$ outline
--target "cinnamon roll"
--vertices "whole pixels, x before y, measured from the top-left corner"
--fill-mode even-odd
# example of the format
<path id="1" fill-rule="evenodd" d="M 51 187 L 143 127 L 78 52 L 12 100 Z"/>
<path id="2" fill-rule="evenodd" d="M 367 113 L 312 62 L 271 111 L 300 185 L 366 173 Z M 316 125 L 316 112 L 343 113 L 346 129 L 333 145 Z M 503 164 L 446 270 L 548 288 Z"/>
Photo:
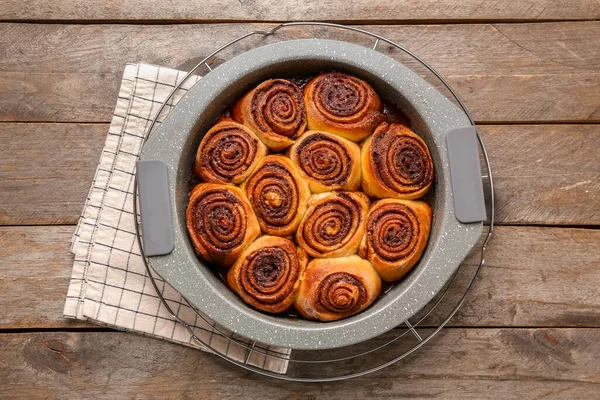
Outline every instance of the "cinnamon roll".
<path id="1" fill-rule="evenodd" d="M 296 247 L 294 243 L 284 238 L 272 236 L 262 236 L 250 245 L 241 255 L 227 274 L 227 281 L 231 289 L 235 291 L 245 302 L 260 310 L 271 313 L 280 313 L 288 309 L 293 303 L 299 290 L 301 281 L 308 261 L 308 257 L 305 251 Z"/>
<path id="2" fill-rule="evenodd" d="M 194 169 L 196 175 L 207 182 L 229 184 L 239 184 L 253 171 L 258 161 L 267 154 L 267 148 L 250 129 L 227 118 L 223 118 L 206 133 L 200 144 L 195 158 Z"/>
<path id="3" fill-rule="evenodd" d="M 250 243 L 261 233 L 258 222 L 250 204 L 240 189 L 236 187 L 210 183 L 202 183 L 195 186 L 190 195 L 186 215 L 186 225 L 196 252 L 207 261 L 226 267 L 230 266 Z"/>
<path id="4" fill-rule="evenodd" d="M 382 123 L 375 131 L 373 135 L 366 140 L 362 147 L 362 190 L 371 198 L 384 198 L 389 197 L 401 199 L 416 199 L 424 196 L 431 186 L 434 175 L 433 162 L 427 146 L 421 138 L 406 126 L 401 124 L 392 124 Z"/>
<path id="5" fill-rule="evenodd" d="M 314 195 L 309 199 L 308 208 L 296 233 L 297 243 L 306 250 L 309 255 L 319 258 L 338 257 L 348 256 L 356 253 L 364 232 L 369 203 L 367 196 L 359 192 L 327 192 Z"/>
<path id="6" fill-rule="evenodd" d="M 375 269 L 384 281 L 393 282 L 403 277 L 419 260 L 426 246 L 430 230 L 432 215 L 431 208 L 427 203 L 420 201 L 385 199 L 374 203 L 368 215 L 365 234 L 361 243 L 358 254 L 362 257 L 370 261 Z"/>
<path id="7" fill-rule="evenodd" d="M 355 191 L 359 189 L 361 173 L 360 160 L 360 149 L 357 144 L 332 134 L 319 131 L 308 131 L 300 137 L 296 143 L 289 149 L 288 155 L 297 167 L 301 175 L 309 184 L 312 192 L 317 193 L 336 190 Z"/>
<path id="8" fill-rule="evenodd" d="M 372 133 L 377 126 L 385 120 L 382 102 L 371 86 L 364 81 L 353 76 L 336 72 L 332 72 L 319 75 L 308 82 L 304 90 L 304 97 L 306 105 L 309 130 L 324 130 L 341 136 L 355 142 L 359 142 Z"/>
<path id="9" fill-rule="evenodd" d="M 261 229 L 265 234 L 283 236 L 291 236 L 296 230 L 307 208 L 307 203 L 311 193 L 307 182 L 303 180 L 293 163 L 288 158 L 281 155 L 269 155 L 261 160 L 252 174 L 241 186 L 257 216 Z"/>
<path id="10" fill-rule="evenodd" d="M 349 257 L 326 259 L 316 259 L 309 263 L 297 297 L 294 303 L 296 309 L 305 317 L 309 319 L 317 319 L 323 321 L 333 321 L 353 315 L 365 309 L 379 296 L 381 289 L 381 282 L 380 278 L 369 262 L 354 255 Z"/>
<path id="11" fill-rule="evenodd" d="M 232 115 L 235 120 L 245 125 L 255 132 L 265 145 L 276 152 L 282 150 L 293 144 L 296 138 L 302 134 L 306 128 L 307 122 L 306 113 L 301 91 L 295 83 L 282 79 L 272 79 L 264 82 L 244 96 L 233 108 Z"/>

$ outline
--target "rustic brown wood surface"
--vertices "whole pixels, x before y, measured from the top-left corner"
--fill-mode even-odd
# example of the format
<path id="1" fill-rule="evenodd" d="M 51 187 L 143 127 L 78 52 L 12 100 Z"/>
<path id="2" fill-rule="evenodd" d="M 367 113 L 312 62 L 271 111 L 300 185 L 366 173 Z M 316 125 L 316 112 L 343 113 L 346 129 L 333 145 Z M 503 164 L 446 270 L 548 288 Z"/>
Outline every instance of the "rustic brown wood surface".
<path id="1" fill-rule="evenodd" d="M 291 2 L 287 0 L 193 2 L 136 0 L 75 2 L 64 0 L 51 2 L 6 0 L 0 3 L 0 398 L 231 398 L 250 397 L 304 399 L 327 398 L 475 398 L 546 398 L 597 399 L 600 388 L 600 149 L 600 2 L 596 0 L 468 0 Z M 125 63 L 141 61 L 182 69 L 189 68 L 218 45 L 253 29 L 267 29 L 284 20 L 314 20 L 353 23 L 397 41 L 427 60 L 455 87 L 478 123 L 491 158 L 497 193 L 497 228 L 487 256 L 487 263 L 463 307 L 441 334 L 409 358 L 374 375 L 345 382 L 311 385 L 279 382 L 242 371 L 210 355 L 184 347 L 63 318 L 62 312 L 72 261 L 69 242 L 89 188 L 104 141 Z M 332 37 L 329 32 L 319 27 L 289 29 L 281 38 Z M 464 286 L 478 259 L 471 253 L 456 281 Z M 447 309 L 443 306 L 424 322 L 433 327 Z M 373 44 L 343 32 L 336 38 Z M 257 37 L 242 49 L 270 42 Z M 227 53 L 210 63 L 218 64 L 232 55 Z M 390 53 L 382 44 L 378 50 Z"/>
<path id="2" fill-rule="evenodd" d="M 600 21 L 511 24 L 386 26 L 364 26 L 404 45 L 430 63 L 444 75 L 464 100 L 474 118 L 480 122 L 529 122 L 544 121 L 581 122 L 598 121 L 600 117 L 600 58 L 597 39 L 600 35 Z M 188 68 L 218 44 L 222 44 L 253 29 L 264 29 L 274 26 L 261 24 L 177 25 L 122 25 L 2 24 L 0 28 L 0 46 L 5 49 L 0 61 L 0 120 L 9 121 L 109 122 L 125 62 L 140 61 L 179 68 Z M 281 35 L 287 38 L 303 38 L 315 33 L 327 35 L 322 28 L 294 28 Z M 249 47 L 271 41 L 256 37 L 244 47 Z M 339 38 L 355 40 L 357 35 L 342 33 Z"/>
<path id="3" fill-rule="evenodd" d="M 211 355 L 177 345 L 123 333 L 102 332 L 14 333 L 0 336 L 0 381 L 7 382 L 0 387 L 0 397 L 13 398 L 39 397 L 113 399 L 116 395 L 127 398 L 213 398 L 217 399 L 268 398 L 310 399 L 323 398 L 363 399 L 370 398 L 415 398 L 473 399 L 492 398 L 513 399 L 536 398 L 595 399 L 598 393 L 600 358 L 600 329 L 543 328 L 531 329 L 473 329 L 451 328 L 444 331 L 428 346 L 407 361 L 399 363 L 370 376 L 349 381 L 318 384 L 287 383 L 261 377 L 231 366 Z"/>
<path id="4" fill-rule="evenodd" d="M 67 20 L 84 21 L 121 20 L 125 21 L 154 20 L 162 21 L 169 20 L 180 21 L 273 21 L 296 20 L 367 21 L 416 21 L 483 20 L 573 20 L 600 18 L 600 6 L 596 0 L 523 0 L 516 2 L 509 0 L 470 1 L 448 0 L 399 0 L 395 1 L 377 0 L 367 2 L 358 0 L 335 0 L 326 2 L 279 0 L 269 0 L 261 1 L 251 0 L 231 2 L 224 0 L 213 0 L 198 2 L 179 0 L 172 0 L 168 2 L 158 2 L 150 0 L 122 0 L 118 2 L 107 0 L 89 0 L 75 5 L 70 0 L 60 0 L 49 2 L 42 2 L 31 0 L 5 0 L 0 5 L 0 19 L 5 20 Z"/>

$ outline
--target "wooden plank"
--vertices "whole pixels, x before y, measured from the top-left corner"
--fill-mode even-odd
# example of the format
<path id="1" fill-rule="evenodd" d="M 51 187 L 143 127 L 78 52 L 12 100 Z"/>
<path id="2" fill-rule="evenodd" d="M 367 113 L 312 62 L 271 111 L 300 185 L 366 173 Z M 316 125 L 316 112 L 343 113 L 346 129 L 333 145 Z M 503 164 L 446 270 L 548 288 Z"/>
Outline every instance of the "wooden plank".
<path id="1" fill-rule="evenodd" d="M 600 160 L 597 155 L 597 144 L 600 140 L 600 131 L 593 125 L 505 125 L 501 126 L 480 126 L 481 131 L 490 156 L 494 174 L 497 196 L 497 222 L 504 224 L 537 224 L 600 225 Z M 0 129 L 0 169 L 0 225 L 34 224 L 73 224 L 77 222 L 92 180 L 107 129 L 106 124 L 30 124 L 2 123 Z M 40 195 L 42 186 L 44 195 Z"/>
<path id="2" fill-rule="evenodd" d="M 597 121 L 600 116 L 600 72 L 600 49 L 594 39 L 600 35 L 600 21 L 536 24 L 478 24 L 415 26 L 368 26 L 364 27 L 398 42 L 428 61 L 455 86 L 477 121 Z M 141 61 L 177 68 L 187 69 L 217 46 L 253 29 L 268 29 L 274 25 L 258 24 L 156 25 L 115 25 L 1 24 L 0 29 L 0 45 L 6 54 L 0 61 L 0 121 L 84 121 L 107 122 L 110 118 L 125 62 Z M 372 45 L 371 41 L 347 32 L 330 32 L 318 28 L 293 28 L 274 38 L 266 39 L 257 37 L 238 47 L 240 51 L 281 38 L 330 37 Z M 217 63 L 230 57 L 231 53 L 225 52 L 218 57 Z M 402 58 L 408 65 L 415 66 L 415 62 Z M 382 51 L 389 53 L 389 47 L 381 46 Z"/>
<path id="3" fill-rule="evenodd" d="M 92 73 L 30 72 L 0 72 L 0 106 L 2 110 L 0 116 L 0 121 L 54 121 L 65 122 L 110 121 L 118 93 L 122 72 L 120 73 Z"/>
<path id="4" fill-rule="evenodd" d="M 81 321 L 67 320 L 61 316 L 71 272 L 72 256 L 69 252 L 70 240 L 75 228 L 71 226 L 58 226 L 47 228 L 16 227 L 0 229 L 0 328 L 54 328 L 89 327 L 90 325 Z"/>
<path id="5" fill-rule="evenodd" d="M 433 0 L 423 0 L 416 2 L 408 0 L 401 0 L 392 2 L 381 0 L 367 2 L 355 0 L 346 1 L 338 0 L 320 3 L 266 0 L 259 2 L 253 1 L 231 2 L 220 0 L 210 0 L 199 3 L 174 0 L 164 3 L 147 0 L 121 0 L 118 4 L 108 0 L 100 0 L 88 1 L 77 6 L 67 0 L 61 0 L 50 2 L 8 0 L 0 4 L 0 19 L 5 20 L 57 20 L 94 21 L 112 20 L 129 21 L 143 20 L 152 21 L 174 21 L 178 22 L 218 20 L 261 21 L 303 20 L 354 21 L 376 20 L 383 21 L 410 21 L 489 20 L 544 20 L 567 19 L 591 19 L 600 18 L 600 7 L 595 0 L 571 0 L 567 2 L 559 0 L 523 0 L 516 3 L 510 0 L 479 1 Z"/>
<path id="6" fill-rule="evenodd" d="M 116 398 L 180 398 L 197 397 L 200 392 L 204 398 L 234 399 L 241 398 L 278 398 L 309 399 L 416 398 L 473 399 L 499 398 L 508 399 L 538 398 L 573 399 L 596 398 L 600 388 L 600 345 L 600 329 L 446 329 L 431 342 L 407 359 L 374 374 L 349 381 L 307 384 L 278 381 L 245 371 L 216 358 L 212 355 L 178 345 L 125 333 L 61 332 L 6 334 L 0 336 L 0 397 L 29 398 L 35 397 L 112 399 Z M 331 373 L 324 365 L 322 371 Z"/>
<path id="7" fill-rule="evenodd" d="M 577 326 L 600 327 L 600 298 L 598 294 L 597 283 L 600 278 L 600 231 L 587 229 L 524 227 L 507 226 L 496 228 L 486 253 L 486 263 L 471 293 L 451 324 L 457 326 Z M 480 263 L 479 251 L 474 251 L 463 263 L 470 268 L 463 272 L 470 279 L 472 270 Z M 450 292 L 451 305 L 456 304 L 457 296 L 463 293 L 462 288 L 466 287 L 461 274 L 458 278 L 459 293 Z M 432 324 L 440 321 L 439 317 L 447 315 L 448 304 L 444 303 L 431 320 Z"/>
<path id="8" fill-rule="evenodd" d="M 51 124 L 0 124 L 0 202 L 0 224 L 42 224 L 75 223 L 80 214 L 91 184 L 106 137 L 107 125 Z"/>
<path id="9" fill-rule="evenodd" d="M 81 25 L 0 23 L 1 42 L 7 55 L 0 59 L 0 70 L 18 72 L 121 72 L 125 62 L 143 61 L 178 68 L 191 67 L 194 56 L 199 60 L 220 45 L 251 30 L 267 30 L 275 24 L 203 24 L 181 25 Z M 430 62 L 444 75 L 547 74 L 562 74 L 588 72 L 596 72 L 600 61 L 600 51 L 596 49 L 594 37 L 600 32 L 600 21 L 584 22 L 528 23 L 429 25 L 370 25 L 360 27 L 382 35 L 401 44 Z M 372 45 L 373 41 L 357 33 L 314 26 L 316 27 L 290 27 L 280 30 L 273 39 L 257 36 L 240 45 L 242 50 L 270 43 L 279 39 L 338 36 L 340 40 L 356 41 L 365 45 Z M 379 50 L 388 52 L 390 47 L 380 42 Z M 43 38 L 44 46 L 35 45 Z"/>
<path id="10" fill-rule="evenodd" d="M 463 307 L 451 322 L 451 326 L 573 326 L 600 327 L 600 299 L 597 295 L 597 284 L 600 280 L 600 231 L 568 228 L 498 227 L 488 249 L 487 264 Z M 72 263 L 68 249 L 73 227 L 46 226 L 42 227 L 0 227 L 0 328 L 46 328 L 71 327 L 71 323 L 62 318 L 62 310 Z M 474 253 L 465 260 L 466 269 L 457 277 L 457 288 L 448 294 L 451 305 L 456 303 L 478 263 L 479 253 Z M 437 324 L 450 309 L 446 306 L 433 313 L 427 324 Z"/>
<path id="11" fill-rule="evenodd" d="M 480 126 L 479 128 L 490 157 L 496 191 L 498 222 L 506 224 L 537 224 L 600 225 L 600 161 L 597 144 L 600 139 L 600 131 L 595 125 L 505 125 L 503 126 Z"/>

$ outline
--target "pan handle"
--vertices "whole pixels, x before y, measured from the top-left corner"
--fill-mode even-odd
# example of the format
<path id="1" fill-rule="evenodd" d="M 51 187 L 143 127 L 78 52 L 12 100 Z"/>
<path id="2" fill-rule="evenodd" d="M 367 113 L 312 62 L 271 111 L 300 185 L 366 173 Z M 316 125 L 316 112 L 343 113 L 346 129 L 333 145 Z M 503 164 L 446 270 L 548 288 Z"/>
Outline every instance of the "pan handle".
<path id="1" fill-rule="evenodd" d="M 140 210 L 140 216 L 142 228 L 142 236 L 144 252 L 146 256 L 166 255 L 172 252 L 174 248 L 173 232 L 171 210 L 168 181 L 168 168 L 164 162 L 156 160 L 149 160 L 147 161 L 138 161 L 136 165 L 136 176 L 138 188 L 138 195 Z"/>
<path id="2" fill-rule="evenodd" d="M 481 222 L 486 220 L 486 210 L 481 171 L 478 146 L 477 132 L 475 126 L 460 128 L 451 130 L 447 133 L 446 138 L 454 205 L 455 215 L 458 221 L 465 223 Z"/>

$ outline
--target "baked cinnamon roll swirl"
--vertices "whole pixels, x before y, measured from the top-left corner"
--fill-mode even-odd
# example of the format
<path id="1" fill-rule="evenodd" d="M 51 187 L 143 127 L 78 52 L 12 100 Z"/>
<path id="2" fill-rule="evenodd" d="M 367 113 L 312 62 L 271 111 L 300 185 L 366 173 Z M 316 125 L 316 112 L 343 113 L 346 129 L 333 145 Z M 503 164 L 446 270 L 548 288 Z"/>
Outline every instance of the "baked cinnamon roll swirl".
<path id="1" fill-rule="evenodd" d="M 369 262 L 355 255 L 347 257 L 326 259 L 316 259 L 309 263 L 302 281 L 298 295 L 294 303 L 296 309 L 305 317 L 309 319 L 317 319 L 323 321 L 332 321 L 351 316 L 365 309 L 379 296 L 381 289 L 381 282 L 380 278 Z"/>
<path id="2" fill-rule="evenodd" d="M 384 281 L 393 282 L 403 277 L 419 260 L 426 246 L 430 230 L 432 215 L 431 208 L 427 203 L 420 201 L 385 199 L 374 203 L 368 215 L 365 234 L 361 243 L 358 254 L 365 259 L 369 260 Z"/>
<path id="3" fill-rule="evenodd" d="M 293 303 L 299 290 L 301 281 L 308 261 L 308 257 L 305 251 L 296 247 L 294 243 L 284 238 L 272 236 L 262 236 L 250 245 L 241 255 L 227 274 L 228 285 L 247 303 L 260 310 L 271 313 L 280 313 L 288 309 Z"/>
<path id="4" fill-rule="evenodd" d="M 296 143 L 289 149 L 288 154 L 290 158 L 298 168 L 301 175 L 309 184 L 312 192 L 317 193 L 336 190 L 355 191 L 359 189 L 361 177 L 360 156 L 360 149 L 357 144 L 332 134 L 319 131 L 308 131 L 300 137 Z"/>
<path id="5" fill-rule="evenodd" d="M 186 225 L 196 252 L 204 259 L 215 264 L 226 267 L 230 266 L 250 243 L 261 233 L 258 222 L 250 204 L 240 189 L 236 187 L 210 183 L 202 183 L 195 186 L 190 195 L 186 215 Z"/>
<path id="6" fill-rule="evenodd" d="M 311 194 L 307 182 L 303 180 L 293 163 L 288 158 L 281 155 L 269 155 L 261 160 L 252 174 L 241 186 L 254 210 L 263 233 L 271 235 L 290 236 L 295 232 L 307 208 L 308 199 Z"/>
<path id="7" fill-rule="evenodd" d="M 301 91 L 295 83 L 282 79 L 272 79 L 264 82 L 244 96 L 233 108 L 232 115 L 235 120 L 245 125 L 255 132 L 265 145 L 276 152 L 288 147 L 294 143 L 295 139 L 303 133 L 307 125 L 306 111 Z"/>
<path id="8" fill-rule="evenodd" d="M 336 134 L 355 142 L 359 142 L 372 133 L 377 126 L 386 119 L 383 113 L 383 105 L 379 97 L 370 85 L 364 81 L 353 76 L 336 72 L 332 72 L 319 75 L 308 82 L 304 90 L 304 97 L 306 105 L 309 130 L 322 130 Z"/>
<path id="9" fill-rule="evenodd" d="M 401 199 L 416 199 L 424 196 L 431 186 L 434 175 L 434 169 L 432 159 L 427 146 L 423 140 L 405 125 L 382 123 L 375 131 L 373 135 L 366 140 L 362 147 L 362 190 L 371 198 L 384 198 L 389 197 Z"/>
<path id="10" fill-rule="evenodd" d="M 356 253 L 364 232 L 369 203 L 367 196 L 359 192 L 328 192 L 314 195 L 309 200 L 309 206 L 301 222 L 296 234 L 297 243 L 313 257 L 321 258 L 349 256 Z"/>
<path id="11" fill-rule="evenodd" d="M 227 184 L 239 184 L 253 171 L 258 161 L 267 154 L 267 148 L 250 129 L 227 118 L 223 118 L 206 133 L 200 144 L 195 158 L 194 169 L 195 175 L 207 182 Z"/>

